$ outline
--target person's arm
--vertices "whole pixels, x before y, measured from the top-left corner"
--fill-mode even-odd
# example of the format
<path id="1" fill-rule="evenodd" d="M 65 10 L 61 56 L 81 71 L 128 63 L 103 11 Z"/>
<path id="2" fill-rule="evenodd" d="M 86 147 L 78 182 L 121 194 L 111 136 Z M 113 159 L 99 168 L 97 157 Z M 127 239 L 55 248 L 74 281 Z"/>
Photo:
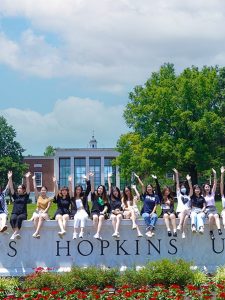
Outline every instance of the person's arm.
<path id="1" fill-rule="evenodd" d="M 93 174 L 92 172 L 93 176 L 92 175 L 90 181 L 91 183 L 91 193 L 93 194 L 95 192 L 94 181 L 94 172 Z"/>
<path id="2" fill-rule="evenodd" d="M 55 175 L 53 178 L 54 188 L 54 192 L 56 198 L 58 194 L 58 186 L 57 181 Z"/>
<path id="3" fill-rule="evenodd" d="M 159 182 L 157 178 L 157 176 L 152 174 L 153 175 L 151 175 L 154 180 L 155 180 L 156 186 L 156 193 L 158 196 L 160 200 L 161 203 L 163 197 L 162 194 Z"/>
<path id="4" fill-rule="evenodd" d="M 217 179 L 216 170 L 212 168 L 212 170 L 214 177 L 214 181 L 212 189 L 212 193 L 214 193 L 215 194 L 217 186 Z"/>
<path id="5" fill-rule="evenodd" d="M 15 192 L 13 187 L 12 176 L 12 171 L 9 171 L 8 174 L 8 179 L 9 189 L 12 195 L 14 195 Z"/>
<path id="6" fill-rule="evenodd" d="M 191 180 L 191 176 L 189 175 L 187 175 L 186 178 L 188 182 L 189 188 L 189 196 L 191 197 L 193 194 L 193 188 Z"/>
<path id="7" fill-rule="evenodd" d="M 220 187 L 220 191 L 221 197 L 224 196 L 225 196 L 224 193 L 224 175 L 225 169 L 223 165 L 221 168 L 221 174 Z"/>
<path id="8" fill-rule="evenodd" d="M 145 192 L 145 188 L 144 184 L 141 180 L 139 176 L 135 173 L 134 172 L 134 176 L 138 179 L 139 184 L 141 185 L 142 193 L 143 195 Z"/>
<path id="9" fill-rule="evenodd" d="M 173 168 L 174 173 L 175 173 L 176 187 L 176 192 L 179 192 L 180 191 L 179 178 L 179 173 L 177 169 Z"/>
<path id="10" fill-rule="evenodd" d="M 34 179 L 36 179 L 35 174 L 34 176 L 32 176 L 33 182 L 34 192 L 35 194 L 35 198 L 38 199 L 39 195 L 36 184 L 36 180 Z"/>
<path id="11" fill-rule="evenodd" d="M 49 201 L 46 208 L 43 212 L 44 213 L 48 213 L 48 211 L 51 205 L 52 201 Z"/>
<path id="12" fill-rule="evenodd" d="M 69 190 L 69 195 L 71 199 L 73 196 L 72 183 L 72 176 L 70 175 L 68 176 Z"/>
<path id="13" fill-rule="evenodd" d="M 131 186 L 132 188 L 135 192 L 135 194 L 138 201 L 140 199 L 140 195 L 137 189 L 136 185 L 133 185 Z M 135 197 L 134 198 L 135 200 Z M 135 202 L 135 204 L 136 204 L 136 203 Z"/>
<path id="14" fill-rule="evenodd" d="M 30 194 L 30 180 L 31 172 L 27 172 L 25 175 L 26 181 L 26 193 L 29 194 Z"/>
<path id="15" fill-rule="evenodd" d="M 203 205 L 202 212 L 205 212 L 206 206 L 206 202 L 204 201 Z"/>
<path id="16" fill-rule="evenodd" d="M 112 187 L 111 180 L 112 174 L 110 173 L 108 173 L 108 195 L 111 195 Z"/>

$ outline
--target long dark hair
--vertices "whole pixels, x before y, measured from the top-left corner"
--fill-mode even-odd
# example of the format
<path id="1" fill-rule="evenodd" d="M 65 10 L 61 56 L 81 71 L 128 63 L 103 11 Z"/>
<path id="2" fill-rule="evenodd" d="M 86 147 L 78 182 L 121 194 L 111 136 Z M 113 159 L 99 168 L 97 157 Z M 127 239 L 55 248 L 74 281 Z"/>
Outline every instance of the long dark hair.
<path id="1" fill-rule="evenodd" d="M 77 195 L 76 192 L 76 191 L 79 187 L 81 189 L 80 198 L 83 199 L 84 194 L 82 185 L 78 185 L 76 186 L 75 186 L 74 190 L 74 194 L 75 200 Z"/>
<path id="2" fill-rule="evenodd" d="M 201 192 L 205 198 L 206 194 L 205 189 L 205 187 L 207 184 L 210 188 L 209 195 L 211 195 L 212 190 L 212 186 L 208 183 L 206 183 L 202 185 L 202 192 Z"/>
<path id="3" fill-rule="evenodd" d="M 104 185 L 99 185 L 97 188 L 96 192 L 96 196 L 98 196 L 102 197 L 102 198 L 106 204 L 107 202 L 108 204 L 108 199 L 106 189 Z M 99 195 L 98 192 L 99 187 L 102 187 L 103 189 L 102 195 Z"/>
<path id="4" fill-rule="evenodd" d="M 111 188 L 110 198 L 114 201 L 116 199 L 113 193 L 115 190 L 118 192 L 118 199 L 122 200 L 121 199 L 121 195 L 120 191 L 118 187 L 115 186 Z"/>
<path id="5" fill-rule="evenodd" d="M 69 192 L 69 188 L 67 186 L 64 186 L 60 187 L 60 189 L 58 193 L 59 198 L 60 197 L 63 197 L 62 192 L 62 190 L 67 190 L 67 193 L 66 198 L 70 198 Z"/>
<path id="6" fill-rule="evenodd" d="M 127 204 L 128 198 L 125 191 L 127 188 L 130 192 L 130 199 L 133 203 L 133 199 L 134 197 L 130 186 L 125 186 L 123 190 L 123 201 L 126 207 L 127 207 Z"/>
<path id="7" fill-rule="evenodd" d="M 169 195 L 166 197 L 170 200 L 170 204 L 173 205 L 174 203 L 174 197 L 173 199 L 171 188 L 169 186 L 165 186 L 162 191 L 162 202 L 165 203 L 165 199 L 164 198 L 166 189 L 167 190 L 169 190 Z"/>

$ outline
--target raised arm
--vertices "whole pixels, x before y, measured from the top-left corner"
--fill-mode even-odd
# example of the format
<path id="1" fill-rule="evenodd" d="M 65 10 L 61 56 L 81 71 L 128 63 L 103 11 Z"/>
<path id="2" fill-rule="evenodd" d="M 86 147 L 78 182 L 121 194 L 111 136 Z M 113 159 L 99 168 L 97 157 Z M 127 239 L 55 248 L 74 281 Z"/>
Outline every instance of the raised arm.
<path id="1" fill-rule="evenodd" d="M 174 173 L 175 173 L 176 187 L 176 192 L 179 192 L 180 190 L 179 177 L 179 173 L 177 169 L 173 168 Z"/>
<path id="2" fill-rule="evenodd" d="M 143 195 L 145 192 L 145 187 L 139 176 L 135 173 L 134 172 L 134 176 L 138 179 L 139 184 L 141 185 L 142 193 Z"/>
<path id="3" fill-rule="evenodd" d="M 161 201 L 163 197 L 162 194 L 159 182 L 157 178 L 157 176 L 152 174 L 153 175 L 151 175 L 154 180 L 155 180 L 156 186 L 156 193 L 158 196 L 160 200 Z"/>
<path id="4" fill-rule="evenodd" d="M 188 182 L 189 188 L 189 196 L 191 197 L 193 194 L 193 188 L 191 180 L 191 176 L 189 175 L 187 175 L 186 178 Z"/>
<path id="5" fill-rule="evenodd" d="M 9 171 L 8 174 L 8 181 L 9 189 L 12 195 L 13 195 L 15 191 L 14 191 L 12 179 L 12 171 Z"/>
<path id="6" fill-rule="evenodd" d="M 224 175 L 225 169 L 223 165 L 221 168 L 221 174 L 220 187 L 220 191 L 221 197 L 224 196 L 225 196 L 224 193 Z"/>
<path id="7" fill-rule="evenodd" d="M 112 174 L 110 173 L 108 173 L 108 194 L 111 195 L 112 186 L 111 181 Z"/>
<path id="8" fill-rule="evenodd" d="M 216 192 L 217 182 L 217 177 L 216 170 L 212 168 L 212 171 L 214 176 L 214 180 L 213 184 L 212 191 L 214 194 Z"/>
<path id="9" fill-rule="evenodd" d="M 36 180 L 34 179 L 36 179 L 35 174 L 33 177 L 32 175 L 33 183 L 34 190 L 35 196 L 35 197 L 37 200 L 39 195 L 36 184 Z"/>
<path id="10" fill-rule="evenodd" d="M 94 193 L 95 192 L 94 181 L 94 172 L 93 174 L 92 172 L 93 176 L 92 175 L 90 181 L 91 183 L 91 193 Z"/>
<path id="11" fill-rule="evenodd" d="M 54 193 L 57 198 L 58 192 L 58 186 L 57 181 L 55 176 L 53 177 L 54 189 Z"/>
<path id="12" fill-rule="evenodd" d="M 131 187 L 134 191 L 137 199 L 138 201 L 140 199 L 140 195 L 137 189 L 136 185 L 131 185 Z M 135 204 L 136 204 L 136 203 L 135 202 Z"/>
<path id="13" fill-rule="evenodd" d="M 26 193 L 29 194 L 30 192 L 30 180 L 31 172 L 27 172 L 25 175 L 26 181 Z"/>
<path id="14" fill-rule="evenodd" d="M 72 176 L 70 175 L 68 176 L 69 190 L 69 195 L 71 199 L 73 196 L 72 183 Z"/>

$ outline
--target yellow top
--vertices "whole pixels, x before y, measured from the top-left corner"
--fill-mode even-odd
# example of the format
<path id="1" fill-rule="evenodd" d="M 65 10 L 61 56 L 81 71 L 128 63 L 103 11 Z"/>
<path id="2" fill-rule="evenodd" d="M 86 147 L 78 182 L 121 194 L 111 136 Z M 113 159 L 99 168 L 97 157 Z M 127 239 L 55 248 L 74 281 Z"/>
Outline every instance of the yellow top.
<path id="1" fill-rule="evenodd" d="M 41 196 L 39 196 L 37 202 L 37 209 L 40 210 L 45 210 L 47 207 L 49 202 L 51 202 L 51 200 L 53 200 L 48 197 L 44 198 Z"/>

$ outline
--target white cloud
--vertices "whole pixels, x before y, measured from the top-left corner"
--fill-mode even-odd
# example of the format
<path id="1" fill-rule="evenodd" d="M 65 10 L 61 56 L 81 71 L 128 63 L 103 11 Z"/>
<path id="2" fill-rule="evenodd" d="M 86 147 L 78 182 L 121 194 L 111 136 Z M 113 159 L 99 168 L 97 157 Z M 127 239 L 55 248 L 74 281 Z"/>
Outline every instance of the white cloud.
<path id="1" fill-rule="evenodd" d="M 17 133 L 17 139 L 26 150 L 26 154 L 39 155 L 43 154 L 44 150 L 47 145 L 52 145 L 55 147 L 87 147 L 89 141 L 94 130 L 99 147 L 115 147 L 120 134 L 127 132 L 122 116 L 124 107 L 119 105 L 117 106 L 107 106 L 98 100 L 75 98 L 77 97 L 71 97 L 64 100 L 58 100 L 55 104 L 53 111 L 47 114 L 41 115 L 40 113 L 30 110 L 23 110 L 12 108 L 0 111 L 0 115 L 3 115 L 7 120 L 9 124 L 13 126 Z"/>
<path id="2" fill-rule="evenodd" d="M 187 1 L 173 0 L 144 0 L 140 1 L 130 0 L 91 0 L 41 0 L 37 1 L 33 0 L 1 0 L 0 14 L 4 17 L 14 17 L 18 16 L 30 20 L 31 28 L 21 34 L 20 39 L 16 42 L 5 36 L 3 40 L 4 52 L 0 54 L 0 61 L 22 72 L 43 77 L 84 77 L 95 83 L 97 88 L 115 93 L 122 92 L 125 84 L 134 84 L 138 82 L 143 82 L 150 73 L 165 62 L 174 62 L 179 70 L 189 65 L 225 64 L 225 33 L 223 29 L 225 25 L 225 2 L 220 0 L 191 0 Z M 56 46 L 53 42 L 49 42 L 47 37 L 49 33 L 56 36 L 59 41 Z M 12 63 L 9 54 L 13 58 Z"/>

